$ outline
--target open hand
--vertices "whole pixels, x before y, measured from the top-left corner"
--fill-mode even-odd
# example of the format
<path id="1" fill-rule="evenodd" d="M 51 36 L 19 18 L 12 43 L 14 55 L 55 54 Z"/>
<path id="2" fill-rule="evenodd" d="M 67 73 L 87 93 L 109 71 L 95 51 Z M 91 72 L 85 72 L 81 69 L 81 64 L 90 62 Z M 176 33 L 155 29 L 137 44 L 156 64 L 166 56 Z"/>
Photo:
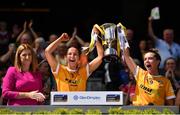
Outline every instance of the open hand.
<path id="1" fill-rule="evenodd" d="M 34 99 L 40 102 L 43 102 L 45 98 L 45 97 L 41 92 L 35 91 L 33 91 L 29 93 L 29 97 L 32 99 Z"/>

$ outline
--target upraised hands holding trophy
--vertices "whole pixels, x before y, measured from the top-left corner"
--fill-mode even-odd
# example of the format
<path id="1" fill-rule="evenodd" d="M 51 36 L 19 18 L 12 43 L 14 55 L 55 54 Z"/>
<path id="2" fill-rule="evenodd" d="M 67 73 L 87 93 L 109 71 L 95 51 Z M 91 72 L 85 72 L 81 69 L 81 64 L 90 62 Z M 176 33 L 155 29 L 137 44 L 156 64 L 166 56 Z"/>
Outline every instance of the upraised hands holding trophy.
<path id="1" fill-rule="evenodd" d="M 113 23 L 105 23 L 100 26 L 96 24 L 93 27 L 93 29 L 91 35 L 91 41 L 89 47 L 89 52 L 91 52 L 94 48 L 96 40 L 99 38 L 101 39 L 104 50 L 104 61 L 107 62 L 117 61 L 120 57 L 121 58 L 124 60 L 122 55 L 125 48 L 130 46 L 129 45 L 128 42 L 126 38 L 126 33 L 125 35 L 126 28 L 120 23 L 117 24 L 117 25 Z M 99 32 L 96 31 L 98 30 Z"/>

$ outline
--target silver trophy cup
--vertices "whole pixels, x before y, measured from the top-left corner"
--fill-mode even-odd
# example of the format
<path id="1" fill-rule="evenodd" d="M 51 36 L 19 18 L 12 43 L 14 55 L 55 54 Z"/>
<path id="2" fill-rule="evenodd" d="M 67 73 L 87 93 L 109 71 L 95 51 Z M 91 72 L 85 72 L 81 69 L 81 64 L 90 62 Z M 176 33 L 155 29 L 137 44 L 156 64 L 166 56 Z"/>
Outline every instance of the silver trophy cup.
<path id="1" fill-rule="evenodd" d="M 117 34 L 117 25 L 116 25 L 113 23 L 106 23 L 102 25 L 101 24 L 101 28 L 103 28 L 104 34 L 102 37 L 102 40 L 106 42 L 105 43 L 107 44 L 103 45 L 104 49 L 104 61 L 107 62 L 117 61 L 118 60 L 118 56 L 116 48 L 117 48 L 117 36 L 116 38 Z"/>

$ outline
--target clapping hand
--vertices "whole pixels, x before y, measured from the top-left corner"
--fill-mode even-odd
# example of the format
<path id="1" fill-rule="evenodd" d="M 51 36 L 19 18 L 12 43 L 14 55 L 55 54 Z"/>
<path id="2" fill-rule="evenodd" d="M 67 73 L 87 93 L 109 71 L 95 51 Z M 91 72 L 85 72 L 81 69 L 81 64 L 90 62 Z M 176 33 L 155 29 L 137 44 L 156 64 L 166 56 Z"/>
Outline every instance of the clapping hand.
<path id="1" fill-rule="evenodd" d="M 168 69 L 165 74 L 165 75 L 167 78 L 171 78 L 174 77 L 174 73 L 172 69 Z"/>

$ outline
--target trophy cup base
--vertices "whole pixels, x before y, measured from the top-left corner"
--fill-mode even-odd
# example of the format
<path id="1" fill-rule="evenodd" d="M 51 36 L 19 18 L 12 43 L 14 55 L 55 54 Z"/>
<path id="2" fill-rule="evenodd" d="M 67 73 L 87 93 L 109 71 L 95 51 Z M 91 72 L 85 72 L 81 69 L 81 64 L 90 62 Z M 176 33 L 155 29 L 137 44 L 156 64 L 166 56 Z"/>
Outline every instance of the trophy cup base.
<path id="1" fill-rule="evenodd" d="M 118 60 L 118 58 L 117 51 L 113 48 L 109 48 L 105 50 L 103 60 L 106 62 L 114 62 Z"/>

